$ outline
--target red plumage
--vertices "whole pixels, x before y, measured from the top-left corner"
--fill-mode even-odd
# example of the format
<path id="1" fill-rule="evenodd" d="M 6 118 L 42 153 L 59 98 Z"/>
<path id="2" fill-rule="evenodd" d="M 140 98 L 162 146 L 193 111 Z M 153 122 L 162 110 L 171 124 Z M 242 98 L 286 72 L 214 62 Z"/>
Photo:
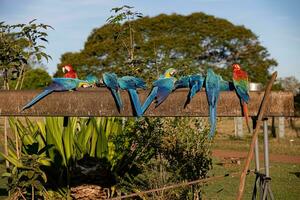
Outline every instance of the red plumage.
<path id="1" fill-rule="evenodd" d="M 246 92 L 248 92 L 248 76 L 247 72 L 246 72 L 242 70 L 241 69 L 239 64 L 234 64 L 232 65 L 233 69 L 233 77 L 234 85 L 237 85 L 242 88 L 240 89 L 246 90 Z M 248 130 L 250 133 L 249 119 L 249 115 L 248 111 L 247 102 L 246 103 L 245 99 L 241 98 L 241 101 L 243 112 L 245 119 Z M 243 85 L 246 83 L 247 85 Z M 248 97 L 249 99 L 249 96 Z"/>
<path id="2" fill-rule="evenodd" d="M 71 65 L 65 65 L 63 68 L 63 72 L 67 71 L 66 72 L 64 75 L 64 78 L 78 78 L 78 77 L 76 72 Z"/>

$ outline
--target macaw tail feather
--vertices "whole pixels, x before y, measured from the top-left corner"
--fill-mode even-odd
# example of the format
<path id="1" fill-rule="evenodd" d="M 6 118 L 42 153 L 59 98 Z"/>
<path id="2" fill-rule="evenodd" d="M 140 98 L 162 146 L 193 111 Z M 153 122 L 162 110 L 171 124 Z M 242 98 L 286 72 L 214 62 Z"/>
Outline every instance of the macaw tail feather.
<path id="1" fill-rule="evenodd" d="M 208 137 L 210 138 L 208 139 L 212 139 L 215 133 L 216 127 L 216 107 L 211 106 L 209 107 L 210 111 L 210 132 Z"/>
<path id="2" fill-rule="evenodd" d="M 53 92 L 53 90 L 51 89 L 47 89 L 49 90 L 44 90 L 43 92 L 39 94 L 35 97 L 28 103 L 23 107 L 21 111 L 25 111 L 24 110 L 29 108 L 36 103 L 46 96 Z"/>
<path id="3" fill-rule="evenodd" d="M 148 96 L 144 103 L 143 104 L 142 109 L 142 113 L 145 113 L 148 108 L 152 102 L 155 98 L 157 94 L 158 88 L 159 87 L 154 87 L 151 92 Z"/>
<path id="4" fill-rule="evenodd" d="M 130 95 L 131 99 L 131 101 L 135 109 L 136 115 L 139 117 L 141 117 L 143 114 L 140 102 L 139 97 L 136 90 L 130 89 L 128 91 Z"/>
<path id="5" fill-rule="evenodd" d="M 191 91 L 189 91 L 186 102 L 185 101 L 184 108 L 186 108 L 186 106 L 190 103 L 193 96 L 192 97 Z"/>
<path id="6" fill-rule="evenodd" d="M 111 92 L 115 101 L 117 105 L 118 110 L 120 113 L 121 109 L 123 109 L 123 103 L 121 97 L 120 92 L 114 89 L 111 89 Z"/>
<path id="7" fill-rule="evenodd" d="M 243 112 L 245 119 L 246 123 L 249 133 L 251 133 L 250 125 L 249 124 L 249 120 L 248 107 L 246 102 L 242 102 Z"/>

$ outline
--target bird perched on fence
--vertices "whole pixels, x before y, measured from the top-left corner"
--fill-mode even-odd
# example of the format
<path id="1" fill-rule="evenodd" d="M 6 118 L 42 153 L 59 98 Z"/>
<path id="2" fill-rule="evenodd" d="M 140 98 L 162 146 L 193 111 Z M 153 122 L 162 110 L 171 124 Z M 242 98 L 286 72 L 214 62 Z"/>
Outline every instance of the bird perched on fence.
<path id="1" fill-rule="evenodd" d="M 156 103 L 155 107 L 158 107 L 168 96 L 173 90 L 175 86 L 176 79 L 177 78 L 173 77 L 177 72 L 178 71 L 172 68 L 169 68 L 164 74 L 159 77 L 159 79 L 153 82 L 153 86 L 151 91 L 144 103 L 142 107 L 142 112 L 144 113 L 148 108 L 154 99 L 156 99 Z"/>
<path id="2" fill-rule="evenodd" d="M 48 95 L 53 92 L 58 92 L 74 90 L 85 85 L 88 85 L 89 83 L 87 81 L 78 79 L 68 78 L 54 78 L 53 77 L 52 82 L 49 86 L 45 88 L 43 92 L 39 94 L 35 97 L 28 103 L 22 108 L 22 111 L 29 108 L 40 100 Z"/>
<path id="3" fill-rule="evenodd" d="M 247 72 L 243 71 L 240 66 L 240 65 L 235 63 L 235 64 L 232 65 L 233 71 L 233 84 L 236 92 L 240 100 L 242 106 L 243 112 L 247 126 L 249 132 L 250 132 L 249 119 L 248 108 L 247 104 L 249 103 L 249 87 L 248 76 Z"/>
<path id="4" fill-rule="evenodd" d="M 221 77 L 218 75 L 214 73 L 212 69 L 208 69 L 206 78 L 205 83 L 207 98 L 209 106 L 210 122 L 210 128 L 209 139 L 212 139 L 213 135 L 214 137 L 216 126 L 216 121 L 217 113 L 216 108 L 217 110 L 217 104 L 219 96 L 220 90 L 220 81 Z"/>
<path id="5" fill-rule="evenodd" d="M 224 80 L 220 75 L 220 91 L 231 91 L 235 90 L 234 87 L 233 82 L 228 81 Z"/>
<path id="6" fill-rule="evenodd" d="M 114 73 L 109 73 L 107 72 L 103 74 L 103 81 L 107 88 L 111 91 L 112 95 L 115 100 L 117 107 L 118 111 L 121 112 L 119 111 L 123 108 L 123 104 L 119 90 L 120 90 L 120 87 L 118 83 L 118 78 L 116 74 Z"/>
<path id="7" fill-rule="evenodd" d="M 122 90 L 127 90 L 129 93 L 131 100 L 132 103 L 135 109 L 135 112 L 138 117 L 142 116 L 143 114 L 139 97 L 137 91 L 138 88 L 145 89 L 147 88 L 145 81 L 140 78 L 135 77 L 131 76 L 124 76 L 120 78 L 118 78 L 118 82 L 119 86 Z"/>
<path id="8" fill-rule="evenodd" d="M 85 80 L 89 83 L 89 87 L 92 87 L 99 86 L 102 82 L 103 84 L 102 80 L 100 80 L 95 76 L 91 74 L 90 74 L 86 76 Z M 85 84 L 84 86 L 86 86 Z"/>
<path id="9" fill-rule="evenodd" d="M 64 78 L 78 78 L 76 71 L 75 71 L 71 65 L 65 65 L 62 69 L 63 73 L 65 73 L 64 76 Z"/>
<path id="10" fill-rule="evenodd" d="M 131 99 L 131 101 L 134 107 L 134 110 L 137 116 L 142 116 L 143 113 L 141 109 L 141 104 L 138 96 L 137 89 L 139 88 L 146 89 L 146 84 L 142 79 L 131 76 L 125 76 L 120 78 L 119 79 L 115 73 L 104 73 L 103 75 L 103 79 L 104 83 L 110 90 L 116 102 L 119 111 L 123 108 L 123 104 L 120 93 L 120 89 L 128 91 Z"/>
<path id="11" fill-rule="evenodd" d="M 193 74 L 195 75 L 190 75 L 182 77 L 178 80 L 175 83 L 175 89 L 180 88 L 190 88 L 187 98 L 187 99 L 184 106 L 185 107 L 190 103 L 192 99 L 195 95 L 195 94 L 201 90 L 205 79 L 205 77 L 204 77 L 199 74 Z"/>

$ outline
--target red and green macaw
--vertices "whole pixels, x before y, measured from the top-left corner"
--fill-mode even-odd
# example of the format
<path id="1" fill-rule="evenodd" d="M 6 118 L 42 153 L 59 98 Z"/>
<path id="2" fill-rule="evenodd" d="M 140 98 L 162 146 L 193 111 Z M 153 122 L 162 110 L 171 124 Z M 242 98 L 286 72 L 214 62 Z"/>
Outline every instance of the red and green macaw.
<path id="1" fill-rule="evenodd" d="M 243 110 L 243 114 L 244 114 L 248 130 L 249 130 L 250 133 L 249 120 L 248 108 L 247 104 L 249 103 L 249 87 L 248 76 L 247 72 L 243 71 L 240 66 L 239 64 L 234 64 L 232 65 L 233 69 L 233 83 L 235 90 L 237 94 L 240 99 Z"/>
<path id="2" fill-rule="evenodd" d="M 65 73 L 64 76 L 64 78 L 78 78 L 76 71 L 75 71 L 71 65 L 65 65 L 62 69 L 63 73 Z"/>

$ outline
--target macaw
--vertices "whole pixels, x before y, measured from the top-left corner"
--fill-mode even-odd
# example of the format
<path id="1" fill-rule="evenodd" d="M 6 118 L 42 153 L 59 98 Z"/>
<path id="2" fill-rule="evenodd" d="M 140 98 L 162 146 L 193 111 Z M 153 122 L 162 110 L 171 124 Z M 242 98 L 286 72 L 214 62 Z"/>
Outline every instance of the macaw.
<path id="1" fill-rule="evenodd" d="M 90 74 L 88 75 L 87 75 L 85 79 L 89 84 L 88 88 L 89 87 L 92 87 L 99 86 L 100 83 L 101 85 L 102 81 L 103 80 L 99 80 L 96 76 Z"/>
<path id="2" fill-rule="evenodd" d="M 119 90 L 120 90 L 120 87 L 118 83 L 118 78 L 116 74 L 114 73 L 109 73 L 107 72 L 103 74 L 103 81 L 107 88 L 111 91 L 112 95 L 116 102 L 116 103 L 119 113 L 122 108 L 123 108 L 123 104 Z"/>
<path id="3" fill-rule="evenodd" d="M 132 103 L 135 109 L 136 115 L 139 117 L 143 115 L 141 105 L 137 91 L 138 88 L 146 89 L 147 88 L 146 83 L 142 79 L 131 76 L 123 76 L 125 77 L 118 78 L 118 82 L 119 86 L 122 90 L 127 90 L 129 93 L 131 100 Z"/>
<path id="4" fill-rule="evenodd" d="M 184 107 L 186 107 L 190 102 L 197 92 L 201 91 L 205 78 L 199 74 L 197 74 L 193 75 L 185 76 L 181 78 L 177 81 L 175 83 L 175 88 L 190 88 L 188 95 L 187 100 L 185 103 Z"/>
<path id="5" fill-rule="evenodd" d="M 87 81 L 78 79 L 68 78 L 53 78 L 52 81 L 52 83 L 41 93 L 35 97 L 28 103 L 22 108 L 22 111 L 28 108 L 29 108 L 36 103 L 46 96 L 53 92 L 58 92 L 74 90 L 85 85 L 88 85 L 89 83 Z"/>
<path id="6" fill-rule="evenodd" d="M 233 82 L 231 82 L 224 80 L 220 75 L 220 91 L 233 91 L 234 89 Z"/>
<path id="7" fill-rule="evenodd" d="M 217 113 L 216 108 L 217 110 L 217 103 L 220 91 L 220 81 L 221 77 L 220 76 L 215 74 L 212 69 L 208 69 L 206 79 L 205 81 L 206 91 L 209 107 L 210 121 L 210 128 L 209 139 L 212 139 L 213 135 L 214 137 L 216 126 L 216 121 Z"/>
<path id="8" fill-rule="evenodd" d="M 64 76 L 64 78 L 78 78 L 76 71 L 75 71 L 71 65 L 65 65 L 62 69 L 63 73 L 65 73 Z"/>
<path id="9" fill-rule="evenodd" d="M 153 82 L 153 86 L 151 91 L 144 103 L 142 107 L 142 112 L 144 113 L 150 105 L 154 99 L 156 99 L 156 103 L 155 107 L 158 107 L 168 96 L 171 93 L 175 87 L 176 78 L 174 77 L 173 77 L 177 72 L 178 71 L 172 68 L 169 68 L 164 74 L 159 77 L 159 79 Z"/>
<path id="10" fill-rule="evenodd" d="M 248 76 L 247 72 L 243 71 L 240 66 L 239 64 L 234 64 L 232 65 L 233 69 L 233 83 L 235 90 L 237 94 L 240 99 L 243 110 L 243 114 L 244 114 L 248 130 L 250 133 L 249 118 L 248 109 L 247 105 L 249 102 L 249 89 Z"/>

